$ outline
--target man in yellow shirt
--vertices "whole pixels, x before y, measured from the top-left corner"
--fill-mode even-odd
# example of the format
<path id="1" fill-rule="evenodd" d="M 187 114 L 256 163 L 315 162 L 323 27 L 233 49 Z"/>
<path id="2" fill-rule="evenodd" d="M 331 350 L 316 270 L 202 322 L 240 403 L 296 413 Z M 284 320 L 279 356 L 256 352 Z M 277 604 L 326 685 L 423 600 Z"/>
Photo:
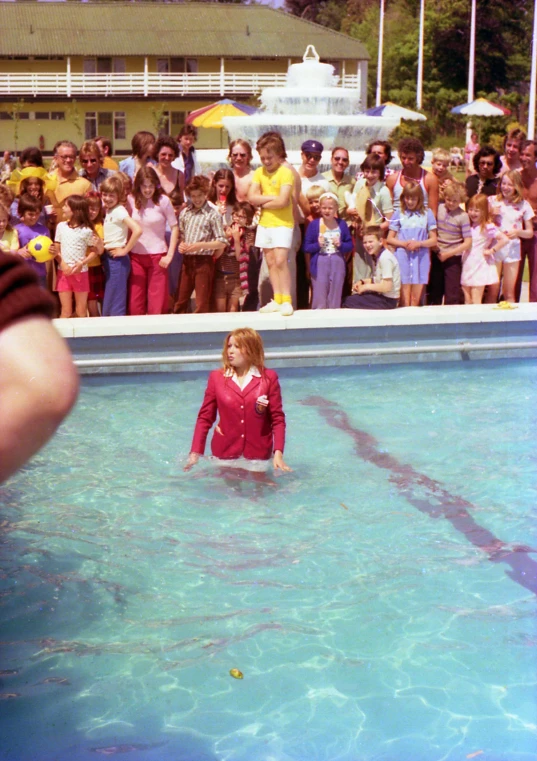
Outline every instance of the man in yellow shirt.
<path id="1" fill-rule="evenodd" d="M 63 140 L 56 143 L 54 147 L 54 159 L 55 169 L 50 173 L 57 178 L 57 185 L 54 191 L 50 195 L 56 217 L 56 223 L 63 221 L 63 213 L 62 208 L 64 203 L 67 198 L 73 195 L 84 195 L 92 188 L 91 184 L 87 179 L 80 177 L 75 169 L 75 164 L 78 152 L 76 145 L 70 141 Z"/>

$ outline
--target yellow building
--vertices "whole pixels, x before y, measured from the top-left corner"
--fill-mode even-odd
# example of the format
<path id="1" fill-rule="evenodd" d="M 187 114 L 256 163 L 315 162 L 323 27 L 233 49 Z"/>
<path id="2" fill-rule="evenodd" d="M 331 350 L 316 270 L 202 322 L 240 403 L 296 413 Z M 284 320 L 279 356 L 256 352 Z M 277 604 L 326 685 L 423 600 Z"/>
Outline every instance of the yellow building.
<path id="1" fill-rule="evenodd" d="M 177 134 L 188 112 L 225 97 L 256 105 L 259 92 L 266 87 L 283 85 L 289 64 L 300 61 L 308 44 L 314 44 L 322 60 L 333 64 L 343 86 L 360 89 L 365 109 L 368 55 L 364 46 L 355 39 L 266 6 L 211 3 L 103 2 L 15 2 L 2 4 L 2 30 L 0 46 L 0 150 L 13 150 L 34 144 L 42 147 L 49 154 L 58 138 L 72 139 L 76 144 L 100 134 L 111 138 L 116 155 L 129 154 L 131 136 L 140 129 Z M 198 148 L 220 147 L 223 137 L 219 129 L 200 130 Z"/>

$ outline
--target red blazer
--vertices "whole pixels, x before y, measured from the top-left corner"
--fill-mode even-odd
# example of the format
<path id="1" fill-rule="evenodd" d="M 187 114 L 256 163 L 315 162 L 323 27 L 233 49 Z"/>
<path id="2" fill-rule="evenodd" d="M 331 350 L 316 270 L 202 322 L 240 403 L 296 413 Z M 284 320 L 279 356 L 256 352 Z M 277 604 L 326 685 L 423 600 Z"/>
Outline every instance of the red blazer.
<path id="1" fill-rule="evenodd" d="M 266 369 L 261 377 L 254 377 L 243 390 L 229 377 L 225 377 L 223 370 L 211 371 L 203 402 L 198 415 L 191 450 L 196 453 L 203 454 L 208 433 L 215 421 L 218 412 L 220 418 L 212 439 L 211 450 L 213 455 L 222 459 L 235 459 L 243 456 L 248 459 L 269 459 L 275 450 L 283 451 L 285 438 L 285 416 L 283 411 L 281 393 L 278 377 L 275 371 Z M 266 407 L 257 403 L 257 399 L 265 394 L 270 402 Z"/>

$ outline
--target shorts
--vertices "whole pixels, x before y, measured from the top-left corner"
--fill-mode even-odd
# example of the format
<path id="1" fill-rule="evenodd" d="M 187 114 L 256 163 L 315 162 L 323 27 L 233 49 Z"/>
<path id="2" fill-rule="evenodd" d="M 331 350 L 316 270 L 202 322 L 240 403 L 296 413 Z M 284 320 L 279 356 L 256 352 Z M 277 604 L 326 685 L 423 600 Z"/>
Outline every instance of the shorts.
<path id="1" fill-rule="evenodd" d="M 62 270 L 58 269 L 57 273 L 56 290 L 58 292 L 89 293 L 90 289 L 88 271 L 66 276 Z"/>
<path id="2" fill-rule="evenodd" d="M 292 245 L 294 228 L 285 226 L 273 227 L 264 227 L 259 224 L 256 231 L 255 246 L 264 249 L 283 248 L 290 249 Z"/>
<path id="3" fill-rule="evenodd" d="M 428 283 L 431 264 L 431 259 L 429 249 L 422 249 L 415 252 L 408 252 L 403 249 L 399 248 L 394 252 L 399 265 L 401 277 L 401 284 L 424 285 Z"/>
<path id="4" fill-rule="evenodd" d="M 503 263 L 505 264 L 519 262 L 521 261 L 521 250 L 520 239 L 515 241 L 511 241 L 500 249 L 495 252 L 494 259 L 496 263 Z"/>
<path id="5" fill-rule="evenodd" d="M 105 278 L 103 266 L 100 264 L 96 266 L 92 266 L 88 268 L 89 284 L 89 293 L 88 300 L 98 300 L 102 301 L 104 297 Z"/>
<path id="6" fill-rule="evenodd" d="M 220 272 L 216 272 L 213 287 L 213 294 L 216 299 L 231 298 L 241 299 L 244 290 L 241 288 L 240 279 L 236 274 L 227 274 Z"/>

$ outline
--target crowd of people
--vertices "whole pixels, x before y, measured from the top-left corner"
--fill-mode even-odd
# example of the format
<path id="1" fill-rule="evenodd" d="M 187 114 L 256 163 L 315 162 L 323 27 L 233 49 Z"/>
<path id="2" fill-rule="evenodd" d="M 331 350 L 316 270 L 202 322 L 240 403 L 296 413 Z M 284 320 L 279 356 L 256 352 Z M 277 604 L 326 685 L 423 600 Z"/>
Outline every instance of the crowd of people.
<path id="1" fill-rule="evenodd" d="M 396 145 L 401 169 L 391 169 L 392 147 L 387 141 L 373 141 L 355 177 L 349 172 L 350 156 L 346 146 L 333 147 L 329 171 L 319 172 L 324 146 L 314 138 L 303 141 L 299 167 L 288 163 L 284 141 L 278 132 L 264 133 L 255 146 L 262 166 L 253 169 L 253 147 L 243 138 L 230 142 L 227 167 L 203 175 L 196 151 L 197 128 L 186 124 L 176 138 L 140 131 L 132 137 L 132 155 L 118 164 L 111 157 L 111 144 L 104 136 L 86 142 L 79 148 L 69 140 L 57 141 L 51 166 L 45 169 L 42 153 L 32 146 L 19 152 L 19 168 L 10 166 L 0 183 L 0 247 L 3 252 L 26 260 L 35 271 L 42 287 L 56 294 L 58 315 L 63 318 L 201 312 L 256 311 L 291 316 L 295 309 L 390 309 L 410 306 L 515 302 L 519 300 L 525 260 L 529 261 L 529 301 L 537 301 L 537 240 L 532 221 L 537 210 L 537 144 L 517 128 L 505 136 L 503 156 L 489 145 L 480 146 L 475 132 L 465 149 L 466 179 L 460 183 L 452 173 L 453 153 L 439 148 L 433 151 L 431 171 L 423 169 L 424 148 L 417 138 L 404 138 Z M 44 257 L 35 256 L 35 240 L 50 239 Z"/>

